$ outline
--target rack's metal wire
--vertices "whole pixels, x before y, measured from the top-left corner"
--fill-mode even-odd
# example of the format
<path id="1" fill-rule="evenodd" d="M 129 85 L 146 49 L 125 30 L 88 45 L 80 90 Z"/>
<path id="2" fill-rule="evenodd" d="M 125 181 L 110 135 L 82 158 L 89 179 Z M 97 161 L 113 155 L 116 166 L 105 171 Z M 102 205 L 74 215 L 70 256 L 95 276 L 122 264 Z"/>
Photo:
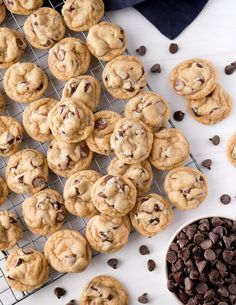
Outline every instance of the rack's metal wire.
<path id="1" fill-rule="evenodd" d="M 0 207 L 1 210 L 8 210 L 16 214 L 19 221 L 23 228 L 24 234 L 23 238 L 19 242 L 17 246 L 22 247 L 32 247 L 42 252 L 46 237 L 34 235 L 27 229 L 22 216 L 21 205 L 26 196 L 10 193 L 6 203 Z M 47 59 L 48 52 L 44 50 L 36 50 L 29 43 L 21 61 L 29 61 L 34 62 L 44 69 L 49 77 L 49 86 L 46 95 L 59 100 L 64 86 L 63 82 L 59 81 L 52 76 L 48 68 Z M 11 289 L 7 283 L 2 270 L 5 261 L 10 251 L 0 251 L 0 305 L 10 305 L 15 304 L 34 293 L 36 291 L 21 293 Z M 105 89 L 103 85 L 101 76 L 104 68 L 104 64 L 97 60 L 93 59 L 90 67 L 89 74 L 93 75 L 100 81 L 102 89 L 102 94 L 98 110 L 108 109 L 122 113 L 123 111 L 124 101 L 118 101 L 111 96 Z M 6 104 L 5 114 L 13 117 L 22 122 L 22 114 L 26 105 L 17 103 L 11 100 L 5 94 Z M 15 15 L 8 13 L 6 20 L 2 26 L 17 29 L 23 33 L 23 25 L 25 20 L 24 16 Z M 70 215 L 67 219 L 63 227 L 77 230 L 83 233 L 86 227 L 86 220 Z M 163 183 L 166 173 L 154 170 L 154 179 L 150 192 L 156 192 L 165 196 L 163 188 Z M 112 157 L 96 155 L 91 167 L 105 175 L 106 169 Z M 35 148 L 46 155 L 48 143 L 41 143 L 33 140 L 25 135 L 23 141 L 22 148 Z M 64 179 L 50 172 L 48 187 L 53 188 L 62 192 L 64 184 Z M 64 275 L 51 270 L 49 279 L 45 286 Z M 70 36 L 77 37 L 83 40 L 86 40 L 86 33 L 77 33 L 67 30 L 66 36 Z M 0 157 L 0 176 L 4 176 L 7 160 Z M 199 167 L 193 155 L 191 154 L 186 166 L 190 166 Z M 48 5 L 58 10 L 62 7 L 63 1 L 57 1 L 57 5 L 53 5 L 53 1 L 48 0 Z M 2 88 L 3 72 L 0 71 L 0 91 Z M 106 15 L 103 20 L 110 21 Z M 170 127 L 174 127 L 173 123 L 169 121 Z M 152 91 L 148 84 L 146 89 Z"/>

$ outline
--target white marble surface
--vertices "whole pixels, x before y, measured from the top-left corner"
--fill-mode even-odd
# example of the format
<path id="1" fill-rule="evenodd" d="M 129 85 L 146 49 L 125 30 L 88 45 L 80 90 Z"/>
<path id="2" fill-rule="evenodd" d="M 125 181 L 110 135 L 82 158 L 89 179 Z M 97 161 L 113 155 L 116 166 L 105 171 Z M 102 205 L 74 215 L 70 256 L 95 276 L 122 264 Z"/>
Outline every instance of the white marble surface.
<path id="1" fill-rule="evenodd" d="M 164 270 L 164 256 L 169 239 L 178 227 L 190 219 L 203 215 L 212 215 L 231 216 L 236 214 L 236 199 L 233 198 L 236 194 L 235 182 L 236 178 L 236 170 L 226 161 L 225 148 L 228 138 L 236 129 L 236 113 L 234 108 L 229 118 L 214 126 L 203 126 L 196 122 L 187 114 L 183 122 L 176 123 L 177 127 L 183 130 L 190 143 L 192 151 L 199 162 L 206 158 L 211 158 L 213 162 L 212 171 L 204 170 L 209 180 L 209 196 L 205 203 L 196 210 L 188 212 L 175 211 L 173 224 L 169 228 L 152 239 L 145 239 L 136 234 L 132 234 L 129 244 L 126 248 L 113 255 L 100 255 L 95 258 L 89 268 L 82 274 L 67 275 L 23 301 L 20 304 L 65 304 L 71 299 L 79 299 L 81 289 L 90 278 L 101 273 L 109 274 L 118 278 L 127 286 L 130 296 L 130 305 L 138 304 L 137 297 L 145 291 L 150 295 L 150 304 L 156 305 L 160 304 L 177 305 L 178 303 L 166 287 L 166 282 Z M 143 58 L 147 71 L 156 61 L 162 65 L 162 73 L 154 75 L 149 74 L 149 82 L 153 89 L 165 97 L 170 104 L 172 112 L 179 109 L 185 110 L 185 104 L 183 100 L 170 90 L 168 82 L 168 74 L 175 64 L 187 58 L 200 57 L 211 60 L 216 66 L 219 72 L 219 81 L 236 101 L 236 73 L 230 76 L 225 75 L 223 71 L 226 64 L 236 60 L 236 17 L 236 0 L 211 0 L 199 16 L 176 40 L 180 48 L 178 53 L 173 55 L 168 52 L 168 48 L 170 41 L 166 38 L 142 16 L 138 12 L 131 8 L 110 13 L 111 20 L 118 23 L 126 30 L 128 38 L 128 48 L 131 53 L 135 53 L 135 49 L 142 44 L 147 46 L 147 53 Z M 53 294 L 53 288 L 57 286 L 62 286 L 68 290 L 68 294 L 61 300 L 57 300 Z M 118 270 L 113 270 L 106 265 L 108 257 L 118 257 L 122 262 Z M 219 196 L 223 193 L 229 193 L 232 197 L 232 203 L 224 207 L 219 201 Z M 150 256 L 140 256 L 137 250 L 141 244 L 147 244 L 151 251 Z M 157 264 L 157 269 L 151 273 L 147 270 L 146 265 L 148 258 L 153 258 Z M 213 146 L 208 139 L 216 134 L 220 135 L 221 142 L 219 146 Z"/>

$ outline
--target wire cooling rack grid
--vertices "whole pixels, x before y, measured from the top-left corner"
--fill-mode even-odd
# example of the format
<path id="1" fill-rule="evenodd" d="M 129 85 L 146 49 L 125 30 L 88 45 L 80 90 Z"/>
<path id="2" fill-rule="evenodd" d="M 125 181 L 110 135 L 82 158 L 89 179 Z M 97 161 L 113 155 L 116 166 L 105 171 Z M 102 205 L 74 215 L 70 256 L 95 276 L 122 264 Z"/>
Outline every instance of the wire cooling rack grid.
<path id="1" fill-rule="evenodd" d="M 22 217 L 21 204 L 24 200 L 26 196 L 16 194 L 11 192 L 5 204 L 1 206 L 1 210 L 8 210 L 16 214 L 24 230 L 24 235 L 17 245 L 20 247 L 31 247 L 36 249 L 42 251 L 47 237 L 32 234 L 27 228 Z M 61 94 L 64 84 L 63 82 L 59 81 L 52 76 L 48 68 L 47 59 L 48 51 L 34 49 L 28 44 L 27 48 L 22 60 L 36 63 L 46 72 L 49 78 L 49 84 L 46 95 L 54 98 L 60 100 Z M 93 58 L 90 68 L 89 73 L 97 78 L 101 82 L 102 92 L 98 110 L 108 109 L 122 113 L 124 108 L 124 101 L 114 99 L 105 89 L 102 83 L 102 72 L 104 68 L 103 63 Z M 5 261 L 10 251 L 0 251 L 0 305 L 7 305 L 15 304 L 34 293 L 36 290 L 29 292 L 21 293 L 11 289 L 6 282 L 2 269 Z M 6 109 L 4 114 L 11 116 L 22 122 L 22 114 L 24 109 L 27 105 L 17 103 L 11 100 L 5 94 L 6 104 Z M 67 215 L 67 219 L 63 227 L 78 230 L 83 234 L 86 227 L 86 220 L 82 218 L 76 217 L 71 215 Z M 15 15 L 8 13 L 6 20 L 2 26 L 17 29 L 23 33 L 22 28 L 26 17 Z M 156 192 L 165 196 L 163 189 L 163 183 L 166 173 L 154 170 L 154 179 L 150 192 Z M 93 169 L 105 174 L 107 166 L 112 158 L 96 154 L 92 164 Z M 46 155 L 48 143 L 41 143 L 33 140 L 25 135 L 23 141 L 22 148 L 35 148 Z M 64 179 L 50 172 L 48 187 L 63 192 Z M 51 270 L 49 279 L 45 286 L 64 275 Z M 66 36 L 78 37 L 84 41 L 86 37 L 86 33 L 75 33 L 67 30 Z M 0 175 L 4 177 L 7 160 L 0 157 Z M 194 157 L 191 154 L 186 166 L 192 166 L 199 167 Z M 55 5 L 49 0 L 48 5 L 60 11 L 64 2 L 60 2 Z M 0 89 L 2 90 L 3 73 L 0 71 Z M 110 21 L 106 15 L 103 20 Z M 171 121 L 169 127 L 175 127 Z M 152 90 L 148 85 L 146 90 Z"/>

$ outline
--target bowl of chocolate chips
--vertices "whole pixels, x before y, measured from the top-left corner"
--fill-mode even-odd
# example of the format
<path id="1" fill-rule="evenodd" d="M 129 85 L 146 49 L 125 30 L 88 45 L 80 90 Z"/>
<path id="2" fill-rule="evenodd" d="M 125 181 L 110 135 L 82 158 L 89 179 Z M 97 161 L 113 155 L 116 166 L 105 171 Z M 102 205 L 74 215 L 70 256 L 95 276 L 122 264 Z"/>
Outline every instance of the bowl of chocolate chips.
<path id="1" fill-rule="evenodd" d="M 195 305 L 236 305 L 236 221 L 228 218 L 220 217 L 207 217 L 205 218 L 199 218 L 184 225 L 177 231 L 169 244 L 166 256 L 166 266 L 167 284 L 169 291 L 173 293 L 177 298 L 180 304 Z"/>

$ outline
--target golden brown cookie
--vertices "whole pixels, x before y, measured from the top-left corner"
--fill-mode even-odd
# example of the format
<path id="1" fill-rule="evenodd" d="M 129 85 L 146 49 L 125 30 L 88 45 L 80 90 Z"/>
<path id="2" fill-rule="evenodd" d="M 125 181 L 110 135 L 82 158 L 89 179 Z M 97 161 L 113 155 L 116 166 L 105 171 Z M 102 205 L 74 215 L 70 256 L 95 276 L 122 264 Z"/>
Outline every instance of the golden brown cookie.
<path id="1" fill-rule="evenodd" d="M 146 86 L 147 82 L 147 77 L 145 72 L 143 63 L 136 57 L 127 55 L 123 55 L 117 57 L 111 61 L 107 63 L 103 72 L 103 80 L 105 87 L 109 93 L 113 96 L 118 99 L 129 99 L 133 97 L 142 89 Z"/>
<path id="2" fill-rule="evenodd" d="M 108 110 L 105 110 L 94 113 L 94 117 L 95 123 L 93 132 L 92 132 L 86 140 L 88 146 L 92 151 L 102 155 L 108 155 L 113 153 L 110 142 L 110 139 L 115 127 L 115 125 L 120 118 L 121 120 L 121 117 L 119 113 Z"/>
<path id="3" fill-rule="evenodd" d="M 5 5 L 3 1 L 4 0 L 0 0 L 0 24 L 5 20 L 6 14 L 6 10 Z"/>
<path id="4" fill-rule="evenodd" d="M 232 104 L 232 100 L 229 94 L 218 84 L 217 84 L 215 88 L 211 93 L 204 97 L 200 99 L 187 99 L 187 107 L 188 111 L 193 118 L 197 121 L 203 124 L 208 125 L 212 125 L 217 123 L 228 117 L 231 111 L 233 106 Z"/>
<path id="5" fill-rule="evenodd" d="M 7 9 L 12 13 L 15 14 L 24 15 L 28 15 L 32 13 L 34 11 L 42 6 L 44 0 L 12 0 L 14 1 L 8 0 L 3 0 L 5 4 Z"/>
<path id="6" fill-rule="evenodd" d="M 1 91 L 0 94 L 0 114 L 4 111 L 5 107 L 5 100 L 3 95 Z"/>
<path id="7" fill-rule="evenodd" d="M 188 210 L 196 208 L 204 201 L 208 193 L 208 185 L 207 180 L 203 173 L 194 168 L 180 167 L 175 169 L 174 169 L 169 172 L 165 179 L 164 186 L 165 191 L 168 196 L 169 200 L 179 209 L 184 210 Z"/>
<path id="8" fill-rule="evenodd" d="M 8 187 L 6 182 L 1 176 L 0 178 L 0 205 L 2 205 L 4 203 L 8 196 Z"/>
<path id="9" fill-rule="evenodd" d="M 230 138 L 228 142 L 226 152 L 227 150 L 227 155 L 228 159 L 233 166 L 236 166 L 236 133 L 234 133 Z"/>
<path id="10" fill-rule="evenodd" d="M 190 59 L 185 61 L 184 61 L 177 65 L 171 72 L 169 78 L 170 84 L 174 91 L 178 94 L 187 98 L 195 99 L 199 99 L 206 96 L 213 91 L 217 83 L 217 74 L 216 69 L 212 63 L 206 60 L 202 59 Z"/>

